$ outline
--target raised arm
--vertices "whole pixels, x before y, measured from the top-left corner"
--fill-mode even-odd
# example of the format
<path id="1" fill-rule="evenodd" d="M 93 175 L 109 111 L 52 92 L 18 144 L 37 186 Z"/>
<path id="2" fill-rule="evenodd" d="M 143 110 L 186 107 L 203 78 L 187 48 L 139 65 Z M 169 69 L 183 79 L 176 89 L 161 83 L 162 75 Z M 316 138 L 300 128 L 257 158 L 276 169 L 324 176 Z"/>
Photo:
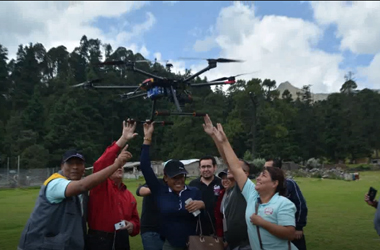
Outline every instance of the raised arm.
<path id="1" fill-rule="evenodd" d="M 110 176 L 120 167 L 124 165 L 132 156 L 130 152 L 126 151 L 128 146 L 127 144 L 123 150 L 117 158 L 112 165 L 107 167 L 80 180 L 76 181 L 71 181 L 67 186 L 65 193 L 65 197 L 69 197 L 78 195 L 93 188 L 98 185 L 104 181 Z"/>
<path id="2" fill-rule="evenodd" d="M 247 175 L 244 172 L 240 164 L 240 162 L 229 142 L 227 137 L 224 132 L 223 129 L 222 125 L 218 122 L 217 127 L 217 128 L 213 127 L 213 138 L 215 143 L 218 148 L 222 152 L 221 155 L 224 155 L 226 163 L 227 163 L 229 169 L 233 175 L 235 180 L 239 186 L 240 190 L 243 190 L 245 184 L 248 179 Z M 205 119 L 205 123 L 207 122 L 208 116 L 206 116 Z"/>
<path id="3" fill-rule="evenodd" d="M 140 168 L 143 174 L 146 181 L 146 183 L 150 190 L 153 194 L 157 191 L 158 191 L 161 185 L 152 168 L 149 153 L 150 146 L 154 129 L 154 122 L 149 124 L 148 123 L 144 123 L 144 139 L 142 147 L 140 162 Z"/>
<path id="4" fill-rule="evenodd" d="M 218 151 L 224 162 L 224 163 L 228 165 L 228 163 L 223 150 L 221 146 L 218 142 L 216 137 L 213 131 L 213 129 L 214 127 L 210 118 L 207 114 L 204 118 L 204 122 L 205 122 L 203 125 L 204 130 L 213 140 L 218 150 Z"/>
<path id="5" fill-rule="evenodd" d="M 115 142 L 117 143 L 112 143 L 105 151 L 99 159 L 94 163 L 94 167 L 93 171 L 94 173 L 99 171 L 103 169 L 112 164 L 115 160 L 118 154 L 123 147 L 125 147 L 126 143 L 132 139 L 136 136 L 137 136 L 137 133 L 134 133 L 136 126 L 136 121 L 132 124 L 130 123 L 128 118 L 127 123 L 123 120 L 123 129 L 121 137 Z"/>

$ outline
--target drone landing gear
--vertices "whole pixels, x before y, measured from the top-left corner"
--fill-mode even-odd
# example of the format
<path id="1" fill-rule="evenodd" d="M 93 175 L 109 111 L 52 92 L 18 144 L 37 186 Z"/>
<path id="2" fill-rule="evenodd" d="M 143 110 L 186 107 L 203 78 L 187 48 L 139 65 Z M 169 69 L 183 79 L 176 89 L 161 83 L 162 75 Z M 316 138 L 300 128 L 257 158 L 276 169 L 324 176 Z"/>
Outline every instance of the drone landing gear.
<path id="1" fill-rule="evenodd" d="M 173 115 L 184 116 L 188 116 L 203 117 L 207 114 L 206 113 L 202 113 L 194 112 L 190 113 L 178 112 L 162 111 L 155 111 L 156 116 L 169 116 Z"/>
<path id="2" fill-rule="evenodd" d="M 155 124 L 158 124 L 164 126 L 168 125 L 172 125 L 175 124 L 171 121 L 154 121 Z M 128 123 L 136 123 L 134 122 L 141 124 L 147 123 L 149 124 L 153 122 L 152 120 L 140 121 L 132 119 L 128 121 L 130 122 Z"/>

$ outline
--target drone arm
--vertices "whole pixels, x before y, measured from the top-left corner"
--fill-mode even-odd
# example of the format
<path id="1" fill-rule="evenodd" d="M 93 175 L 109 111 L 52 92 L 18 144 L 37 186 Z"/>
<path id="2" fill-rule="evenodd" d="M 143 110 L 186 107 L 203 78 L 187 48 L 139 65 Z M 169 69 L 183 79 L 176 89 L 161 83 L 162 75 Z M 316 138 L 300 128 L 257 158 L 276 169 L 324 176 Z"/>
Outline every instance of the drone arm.
<path id="1" fill-rule="evenodd" d="M 127 100 L 135 98 L 142 97 L 146 96 L 148 94 L 145 92 L 143 93 L 131 94 L 132 95 L 124 94 L 120 97 L 122 97 L 122 99 L 126 99 Z"/>
<path id="2" fill-rule="evenodd" d="M 161 77 L 150 73 L 139 69 L 134 67 L 133 65 L 131 69 L 131 70 L 137 72 L 146 76 L 151 77 L 157 79 L 163 80 L 163 78 Z"/>
<path id="3" fill-rule="evenodd" d="M 178 100 L 174 91 L 174 90 L 173 86 L 170 86 L 170 88 L 172 95 L 174 101 L 178 111 L 181 112 L 182 112 L 182 108 L 181 110 Z"/>
<path id="4" fill-rule="evenodd" d="M 209 63 L 209 65 L 205 68 L 201 70 L 193 75 L 189 77 L 184 80 L 185 83 L 190 81 L 194 79 L 198 76 L 207 71 L 211 69 L 216 68 L 216 63 Z"/>
<path id="5" fill-rule="evenodd" d="M 140 87 L 138 86 L 91 86 L 91 88 L 98 89 L 134 89 Z"/>
<path id="6" fill-rule="evenodd" d="M 218 85 L 233 84 L 237 82 L 234 80 L 230 80 L 232 81 L 219 81 L 207 83 L 204 83 L 193 84 L 189 85 L 192 87 L 200 87 L 207 86 Z"/>

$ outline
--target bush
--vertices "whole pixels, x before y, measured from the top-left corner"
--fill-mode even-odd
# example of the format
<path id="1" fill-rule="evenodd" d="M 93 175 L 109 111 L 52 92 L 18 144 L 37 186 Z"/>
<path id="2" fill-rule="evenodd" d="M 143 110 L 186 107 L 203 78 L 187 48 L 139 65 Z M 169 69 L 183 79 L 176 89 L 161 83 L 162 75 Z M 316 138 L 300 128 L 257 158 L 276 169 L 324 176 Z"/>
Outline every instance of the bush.
<path id="1" fill-rule="evenodd" d="M 307 161 L 306 166 L 309 169 L 316 168 L 320 168 L 321 166 L 321 165 L 318 159 L 312 158 L 311 158 Z"/>
<path id="2" fill-rule="evenodd" d="M 252 161 L 253 163 L 257 168 L 258 172 L 261 172 L 263 168 L 265 163 L 265 159 L 261 158 L 257 158 Z"/>
<path id="3" fill-rule="evenodd" d="M 244 153 L 243 160 L 244 158 L 244 160 L 249 162 L 254 160 L 253 157 L 252 153 L 248 150 Z"/>

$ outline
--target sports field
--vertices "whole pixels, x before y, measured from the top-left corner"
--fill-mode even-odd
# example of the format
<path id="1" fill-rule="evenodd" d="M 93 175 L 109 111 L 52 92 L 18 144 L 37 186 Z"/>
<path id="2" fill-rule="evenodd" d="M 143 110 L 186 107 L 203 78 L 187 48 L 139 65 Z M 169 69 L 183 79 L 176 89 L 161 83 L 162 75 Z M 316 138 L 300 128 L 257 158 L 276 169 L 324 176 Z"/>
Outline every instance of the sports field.
<path id="1" fill-rule="evenodd" d="M 371 185 L 380 191 L 380 172 L 360 172 L 360 180 L 356 181 L 327 180 L 300 178 L 295 179 L 299 185 L 305 197 L 309 209 L 308 224 L 304 231 L 307 241 L 308 249 L 313 250 L 368 249 L 380 249 L 380 238 L 376 233 L 373 226 L 373 220 L 375 209 L 367 205 L 364 201 L 364 195 L 368 190 Z M 12 190 L 0 190 L 0 250 L 12 250 L 16 249 L 20 234 L 33 208 L 39 189 L 16 189 Z M 125 182 L 129 190 L 134 194 L 139 183 L 145 182 L 141 179 L 139 180 L 129 180 Z M 136 250 L 143 250 L 140 237 L 136 236 L 131 239 L 131 249 Z M 142 199 L 137 197 L 139 213 L 141 212 Z"/>

